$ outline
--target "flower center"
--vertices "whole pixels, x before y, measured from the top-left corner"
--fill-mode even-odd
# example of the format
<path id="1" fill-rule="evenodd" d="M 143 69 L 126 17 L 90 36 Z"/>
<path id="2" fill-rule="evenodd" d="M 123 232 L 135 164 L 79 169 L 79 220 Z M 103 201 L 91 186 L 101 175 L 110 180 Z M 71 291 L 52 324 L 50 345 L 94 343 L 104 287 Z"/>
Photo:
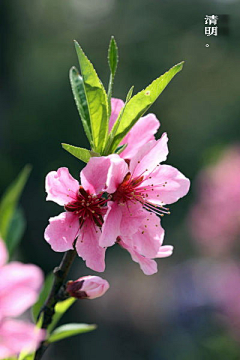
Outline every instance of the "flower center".
<path id="1" fill-rule="evenodd" d="M 133 178 L 129 171 L 125 177 L 122 182 L 118 187 L 116 191 L 112 197 L 113 201 L 117 201 L 118 205 L 124 205 L 129 201 L 135 204 L 138 202 L 140 202 L 145 210 L 152 212 L 162 217 L 165 214 L 170 214 L 169 209 L 163 206 L 165 204 L 157 205 L 152 202 L 148 200 L 148 193 L 154 191 L 155 189 L 159 189 L 159 187 L 166 187 L 167 182 L 162 184 L 154 185 L 154 184 L 143 186 L 142 182 L 147 179 L 151 179 L 151 175 L 146 178 L 145 179 L 143 175 Z"/>
<path id="2" fill-rule="evenodd" d="M 126 175 L 122 182 L 118 187 L 116 191 L 113 195 L 113 200 L 118 202 L 119 204 L 123 204 L 130 200 L 131 201 L 138 201 L 143 202 L 144 200 L 144 194 L 142 194 L 142 192 L 138 190 L 138 186 L 140 185 L 143 180 L 143 175 L 142 177 L 133 179 L 130 172 L 126 174 Z"/>
<path id="3" fill-rule="evenodd" d="M 87 191 L 81 186 L 80 186 L 75 200 L 71 202 L 64 206 L 65 210 L 73 213 L 79 217 L 80 225 L 82 225 L 83 221 L 87 219 L 93 220 L 97 224 L 95 225 L 101 226 L 103 222 L 102 217 L 104 213 L 104 209 L 103 207 L 108 200 L 103 198 L 101 193 L 97 195 L 91 194 Z"/>

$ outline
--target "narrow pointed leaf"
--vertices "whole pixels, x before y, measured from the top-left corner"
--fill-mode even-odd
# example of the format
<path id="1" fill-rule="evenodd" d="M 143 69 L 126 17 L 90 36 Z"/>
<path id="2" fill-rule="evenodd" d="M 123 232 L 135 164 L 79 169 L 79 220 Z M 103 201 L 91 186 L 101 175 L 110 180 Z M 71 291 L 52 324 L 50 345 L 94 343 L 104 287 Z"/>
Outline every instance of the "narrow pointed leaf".
<path id="1" fill-rule="evenodd" d="M 117 131 L 123 115 L 127 104 L 131 98 L 133 92 L 134 86 L 132 86 L 128 92 L 126 98 L 126 100 L 123 107 L 120 112 L 118 117 L 114 125 L 112 130 L 109 135 L 107 139 L 106 145 L 104 150 L 103 151 L 103 155 L 107 155 L 112 153 L 112 146 L 115 135 Z M 114 152 L 118 154 L 117 150 L 119 149 L 114 149 Z"/>
<path id="2" fill-rule="evenodd" d="M 110 70 L 110 76 L 108 88 L 108 98 L 109 110 L 109 114 L 111 114 L 111 101 L 113 88 L 114 78 L 116 73 L 118 62 L 118 50 L 116 42 L 113 36 L 112 35 L 110 42 L 108 52 L 108 62 Z"/>
<path id="3" fill-rule="evenodd" d="M 77 324 L 73 323 L 72 324 L 68 324 L 61 326 L 54 330 L 50 336 L 47 341 L 50 343 L 58 341 L 63 339 L 69 337 L 83 333 L 85 333 L 93 330 L 96 329 L 96 325 L 81 324 Z"/>
<path id="4" fill-rule="evenodd" d="M 108 133 L 108 118 L 109 114 L 108 105 L 108 98 L 105 90 L 92 64 L 86 56 L 81 48 L 77 42 L 75 42 L 76 49 L 80 65 L 81 70 L 81 74 L 83 78 L 84 84 L 84 88 L 87 101 L 90 118 L 92 138 L 93 144 L 93 150 L 101 153 L 101 151 L 104 147 Z"/>
<path id="5" fill-rule="evenodd" d="M 62 143 L 62 147 L 71 154 L 77 158 L 81 160 L 86 163 L 88 162 L 91 156 L 90 150 L 87 150 L 87 149 L 74 146 L 68 144 Z"/>
<path id="6" fill-rule="evenodd" d="M 110 70 L 113 77 L 115 77 L 117 67 L 118 63 L 118 48 L 115 40 L 113 36 L 112 35 L 110 42 L 108 52 L 108 61 Z"/>
<path id="7" fill-rule="evenodd" d="M 13 214 L 8 231 L 6 237 L 6 241 L 8 249 L 9 256 L 9 260 L 11 258 L 21 239 L 25 230 L 26 226 L 26 221 L 24 215 L 24 214 L 21 208 L 16 208 Z"/>
<path id="8" fill-rule="evenodd" d="M 13 216 L 17 206 L 19 199 L 29 175 L 31 168 L 29 165 L 25 166 L 16 179 L 8 188 L 4 194 L 1 200 L 0 205 L 0 234 L 3 240 L 6 242 L 7 236 Z M 6 243 L 7 247 L 9 245 Z"/>
<path id="9" fill-rule="evenodd" d="M 76 298 L 71 297 L 63 301 L 59 302 L 55 305 L 55 312 L 51 323 L 48 327 L 48 332 L 51 333 L 61 318 L 64 314 L 73 304 L 76 300 Z"/>
<path id="10" fill-rule="evenodd" d="M 119 154 L 125 150 L 128 144 L 123 144 L 123 145 L 117 148 L 115 152 L 117 154 Z"/>
<path id="11" fill-rule="evenodd" d="M 83 83 L 83 79 L 80 75 L 78 71 L 75 67 L 72 67 L 69 74 L 71 86 L 74 97 L 77 107 L 83 126 L 85 132 L 89 141 L 91 146 L 92 146 L 92 136 L 91 131 L 90 116 L 89 114 L 87 101 L 86 97 Z"/>
<path id="12" fill-rule="evenodd" d="M 155 101 L 165 88 L 175 75 L 181 70 L 183 66 L 183 61 L 173 67 L 167 72 L 155 80 L 147 87 L 143 90 L 131 98 L 127 104 L 122 115 L 120 112 L 119 119 L 121 115 L 121 121 L 116 120 L 111 132 L 114 134 L 112 143 L 108 153 L 113 153 L 119 144 L 129 131 L 138 120 L 149 108 Z"/>
<path id="13" fill-rule="evenodd" d="M 132 96 L 134 88 L 134 86 L 132 86 L 129 90 L 126 97 L 126 101 L 124 102 L 128 103 L 130 100 Z"/>

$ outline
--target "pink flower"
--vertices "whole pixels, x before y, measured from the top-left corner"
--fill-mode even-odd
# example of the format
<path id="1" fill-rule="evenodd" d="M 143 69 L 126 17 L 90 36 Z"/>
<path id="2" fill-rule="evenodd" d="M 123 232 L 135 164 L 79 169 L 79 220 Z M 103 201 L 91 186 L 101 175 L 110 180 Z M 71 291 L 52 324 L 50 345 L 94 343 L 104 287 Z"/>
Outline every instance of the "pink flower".
<path id="1" fill-rule="evenodd" d="M 0 359 L 1 359 L 19 354 L 23 350 L 30 351 L 34 351 L 43 339 L 45 334 L 45 332 L 41 330 L 36 330 L 34 325 L 30 323 L 17 320 L 9 319 L 11 317 L 15 317 L 20 315 L 32 305 L 37 300 L 39 290 L 43 281 L 43 276 L 41 271 L 36 265 L 26 265 L 19 262 L 12 262 L 5 264 L 7 257 L 7 252 L 4 244 L 0 239 L 0 276 L 1 280 L 0 285 Z"/>
<path id="2" fill-rule="evenodd" d="M 157 131 L 160 125 L 160 123 L 154 114 L 149 114 L 141 118 L 140 118 L 124 138 L 119 145 L 120 146 L 126 144 L 128 144 L 126 148 L 119 156 L 126 159 L 131 159 L 138 151 L 142 146 L 151 140 L 154 140 L 154 135 Z M 120 112 L 124 105 L 124 102 L 120 99 L 111 98 L 111 106 L 112 110 L 110 119 L 109 124 L 109 130 L 111 130 Z"/>
<path id="3" fill-rule="evenodd" d="M 240 233 L 240 147 L 236 146 L 227 149 L 221 156 L 218 162 L 214 165 L 209 166 L 201 171 L 197 179 L 197 184 L 198 198 L 190 213 L 189 224 L 193 237 L 198 243 L 202 251 L 215 255 L 225 255 L 231 251 Z"/>
<path id="4" fill-rule="evenodd" d="M 155 262 L 151 259 L 171 255 L 172 251 L 172 247 L 168 246 L 166 247 L 162 246 L 164 235 L 164 231 L 161 226 L 159 216 L 169 212 L 163 205 L 173 203 L 188 193 L 190 183 L 188 179 L 176 169 L 167 165 L 159 165 L 159 162 L 165 161 L 168 153 L 167 142 L 167 135 L 163 134 L 162 138 L 157 141 L 153 140 L 142 146 L 130 161 L 126 162 L 117 155 L 110 155 L 106 157 L 91 158 L 89 162 L 82 172 L 82 178 L 87 185 L 92 173 L 91 172 L 95 167 L 102 168 L 101 174 L 106 177 L 106 185 L 105 189 L 111 196 L 105 216 L 99 241 L 100 246 L 105 247 L 112 246 L 117 240 L 120 245 L 129 251 L 134 261 L 139 262 L 142 269 L 145 273 L 150 275 L 157 271 Z M 108 170 L 105 165 L 108 158 L 112 162 Z M 107 175 L 103 174 L 107 169 Z"/>
<path id="5" fill-rule="evenodd" d="M 69 281 L 67 284 L 66 290 L 69 294 L 70 296 L 75 297 L 79 299 L 81 299 L 85 298 L 92 299 L 99 297 L 100 297 L 105 294 L 105 293 L 109 288 L 109 283 L 105 280 L 98 276 L 85 276 L 73 281 Z"/>
<path id="6" fill-rule="evenodd" d="M 56 171 L 50 172 L 46 178 L 46 184 L 47 200 L 51 200 L 64 207 L 66 211 L 55 217 L 49 219 L 49 224 L 46 229 L 44 235 L 46 240 L 51 246 L 54 251 L 60 252 L 64 252 L 75 247 L 79 256 L 85 260 L 88 267 L 94 270 L 101 272 L 105 270 L 105 250 L 99 244 L 100 231 L 103 221 L 103 216 L 106 210 L 105 204 L 107 200 L 102 197 L 103 191 L 106 181 L 107 171 L 102 172 L 102 167 L 109 168 L 110 164 L 110 160 L 106 159 L 104 165 L 89 168 L 89 182 L 84 181 L 83 171 L 80 174 L 83 186 L 80 186 L 78 181 L 71 176 L 67 168 L 60 168 Z"/>

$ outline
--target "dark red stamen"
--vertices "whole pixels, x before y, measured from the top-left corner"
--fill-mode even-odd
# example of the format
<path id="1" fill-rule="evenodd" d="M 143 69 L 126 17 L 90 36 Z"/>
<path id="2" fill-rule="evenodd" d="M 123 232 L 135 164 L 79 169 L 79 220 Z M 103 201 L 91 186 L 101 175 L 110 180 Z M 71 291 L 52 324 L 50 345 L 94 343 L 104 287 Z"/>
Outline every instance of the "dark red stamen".
<path id="1" fill-rule="evenodd" d="M 118 204 L 124 205 L 130 202 L 135 203 L 139 202 L 142 204 L 143 208 L 150 212 L 152 212 L 158 215 L 162 216 L 165 214 L 169 214 L 169 209 L 164 207 L 161 205 L 156 205 L 148 200 L 148 192 L 153 191 L 161 186 L 165 187 L 166 183 L 155 185 L 154 184 L 143 186 L 141 183 L 147 179 L 152 179 L 149 175 L 145 179 L 143 175 L 133 178 L 130 172 L 124 177 L 122 183 L 118 187 L 112 198 L 113 200 L 118 202 Z"/>
<path id="2" fill-rule="evenodd" d="M 87 191 L 81 186 L 80 187 L 75 200 L 65 205 L 65 210 L 73 213 L 78 216 L 81 225 L 87 219 L 93 220 L 96 224 L 96 225 L 101 226 L 103 221 L 102 216 L 104 212 L 104 206 L 108 200 L 103 198 L 101 193 L 97 195 L 91 194 Z"/>

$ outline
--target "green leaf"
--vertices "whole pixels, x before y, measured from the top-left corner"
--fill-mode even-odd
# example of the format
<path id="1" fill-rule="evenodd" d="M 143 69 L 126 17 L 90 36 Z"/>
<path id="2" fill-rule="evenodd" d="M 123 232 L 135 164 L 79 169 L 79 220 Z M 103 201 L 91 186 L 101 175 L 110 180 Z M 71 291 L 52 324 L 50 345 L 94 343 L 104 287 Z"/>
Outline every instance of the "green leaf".
<path id="1" fill-rule="evenodd" d="M 134 88 L 134 86 L 132 86 L 129 90 L 127 94 L 125 103 L 128 103 L 130 100 L 131 99 Z"/>
<path id="2" fill-rule="evenodd" d="M 75 45 L 80 65 L 81 70 L 81 74 L 83 78 L 84 89 L 87 101 L 90 118 L 91 130 L 92 134 L 93 150 L 100 153 L 104 147 L 108 133 L 108 118 L 109 114 L 108 103 L 108 98 L 105 90 L 93 66 L 84 53 L 79 45 L 75 40 Z"/>
<path id="3" fill-rule="evenodd" d="M 126 148 L 128 144 L 124 144 L 122 145 L 116 149 L 115 153 L 118 154 L 122 153 Z"/>
<path id="4" fill-rule="evenodd" d="M 17 208 L 14 213 L 10 222 L 10 225 L 7 233 L 6 240 L 7 246 L 8 248 L 9 258 L 11 258 L 13 254 L 15 249 L 19 243 L 26 227 L 26 220 L 25 220 L 23 212 L 21 208 Z"/>
<path id="5" fill-rule="evenodd" d="M 83 126 L 85 132 L 89 141 L 91 146 L 92 146 L 92 138 L 91 129 L 90 118 L 85 92 L 84 90 L 83 79 L 80 75 L 78 71 L 75 67 L 72 67 L 69 74 L 71 86 L 74 97 L 77 107 Z"/>
<path id="6" fill-rule="evenodd" d="M 108 52 L 108 61 L 110 70 L 113 77 L 114 78 L 115 76 L 118 63 L 118 49 L 117 44 L 114 38 L 114 36 L 112 36 L 110 42 Z"/>
<path id="7" fill-rule="evenodd" d="M 26 165 L 15 180 L 8 188 L 2 197 L 0 204 L 0 234 L 3 240 L 6 242 L 7 236 L 11 223 L 13 216 L 17 206 L 18 201 L 29 175 L 31 168 L 29 165 Z M 6 243 L 7 247 L 9 245 Z"/>
<path id="8" fill-rule="evenodd" d="M 50 273 L 46 278 L 43 286 L 40 293 L 37 301 L 32 307 L 32 316 L 35 323 L 37 323 L 38 319 L 38 316 L 42 307 L 44 304 L 46 299 L 50 292 L 53 282 L 54 277 L 53 273 Z"/>
<path id="9" fill-rule="evenodd" d="M 50 343 L 58 341 L 63 339 L 69 337 L 83 333 L 85 333 L 93 330 L 96 329 L 96 325 L 83 324 L 79 324 L 71 323 L 72 324 L 67 324 L 59 327 L 53 331 L 53 332 L 50 336 L 47 341 Z"/>
<path id="10" fill-rule="evenodd" d="M 87 149 L 74 146 L 68 144 L 62 143 L 62 147 L 71 154 L 82 161 L 87 163 L 89 160 L 91 156 L 90 150 L 87 150 Z"/>
<path id="11" fill-rule="evenodd" d="M 63 301 L 59 302 L 55 305 L 55 313 L 53 316 L 52 322 L 51 323 L 48 327 L 48 331 L 50 334 L 64 314 L 69 308 L 76 300 L 76 298 L 71 297 Z"/>
<path id="12" fill-rule="evenodd" d="M 108 62 L 110 70 L 110 76 L 108 90 L 108 94 L 109 110 L 109 114 L 111 114 L 111 103 L 112 93 L 114 78 L 116 73 L 118 62 L 118 48 L 115 40 L 113 36 L 112 35 L 110 42 L 108 50 Z"/>
<path id="13" fill-rule="evenodd" d="M 143 90 L 131 98 L 124 109 L 124 111 L 120 113 L 118 118 L 115 123 L 110 134 L 113 133 L 114 134 L 112 143 L 110 149 L 108 150 L 108 154 L 113 153 L 118 145 L 138 120 L 149 108 L 155 101 L 165 88 L 174 76 L 181 70 L 183 66 L 183 61 L 173 67 L 167 72 L 155 80 L 147 87 Z M 121 116 L 121 122 L 119 120 Z"/>
<path id="14" fill-rule="evenodd" d="M 123 107 L 120 112 L 118 117 L 114 125 L 114 131 L 111 131 L 111 132 L 108 137 L 107 140 L 105 148 L 103 151 L 103 155 L 107 155 L 112 153 L 108 150 L 110 149 L 113 142 L 114 137 L 116 133 L 120 123 L 125 110 L 126 106 L 128 102 L 131 98 L 133 92 L 134 86 L 132 86 L 128 92 L 126 98 L 126 100 Z M 118 147 L 114 152 L 119 154 L 118 149 Z M 125 149 L 123 149 L 119 151 L 121 152 Z M 125 147 L 126 148 L 127 144 Z"/>
<path id="15" fill-rule="evenodd" d="M 22 352 L 21 352 L 18 358 L 18 360 L 34 360 L 35 353 L 33 353 L 29 354 L 24 351 Z"/>

